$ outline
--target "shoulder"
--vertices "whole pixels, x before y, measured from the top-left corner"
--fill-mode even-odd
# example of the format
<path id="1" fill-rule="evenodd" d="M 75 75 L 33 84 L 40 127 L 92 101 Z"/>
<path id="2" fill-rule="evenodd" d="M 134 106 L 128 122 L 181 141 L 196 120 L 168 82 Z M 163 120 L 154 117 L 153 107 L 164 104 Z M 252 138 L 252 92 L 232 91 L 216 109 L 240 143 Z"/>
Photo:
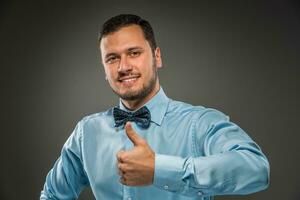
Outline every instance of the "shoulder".
<path id="1" fill-rule="evenodd" d="M 210 122 L 214 122 L 222 120 L 226 121 L 230 119 L 227 115 L 220 111 L 216 109 L 202 106 L 203 105 L 197 105 L 197 106 L 187 103 L 179 101 L 173 100 L 171 98 L 168 109 L 166 114 L 178 116 L 182 116 L 191 118 L 191 119 L 199 122 L 200 121 L 204 121 L 208 123 Z"/>
<path id="2" fill-rule="evenodd" d="M 182 115 L 183 114 L 194 115 L 200 117 L 208 115 L 215 115 L 226 116 L 224 113 L 216 109 L 207 107 L 200 105 L 194 105 L 184 102 L 170 99 L 170 101 L 167 112 L 170 113 L 177 113 Z"/>
<path id="3" fill-rule="evenodd" d="M 105 121 L 109 120 L 113 117 L 112 110 L 113 112 L 113 108 L 109 108 L 109 109 L 95 113 L 89 114 L 83 117 L 79 122 L 82 126 L 83 125 L 92 124 L 102 122 L 100 121 Z"/>

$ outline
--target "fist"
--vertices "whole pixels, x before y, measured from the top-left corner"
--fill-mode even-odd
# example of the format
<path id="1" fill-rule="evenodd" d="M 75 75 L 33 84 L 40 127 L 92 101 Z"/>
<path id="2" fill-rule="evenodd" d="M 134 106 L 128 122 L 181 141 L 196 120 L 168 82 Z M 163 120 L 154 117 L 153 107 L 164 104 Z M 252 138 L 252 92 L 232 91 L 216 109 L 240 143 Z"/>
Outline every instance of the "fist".
<path id="1" fill-rule="evenodd" d="M 117 153 L 117 162 L 118 172 L 120 176 L 120 182 L 125 185 L 132 186 L 142 186 L 151 185 L 153 182 L 155 163 L 155 154 L 148 144 L 146 140 L 139 136 L 132 127 L 128 121 L 125 126 L 125 131 L 128 137 L 134 145 L 133 149 L 126 151 L 122 150 Z"/>

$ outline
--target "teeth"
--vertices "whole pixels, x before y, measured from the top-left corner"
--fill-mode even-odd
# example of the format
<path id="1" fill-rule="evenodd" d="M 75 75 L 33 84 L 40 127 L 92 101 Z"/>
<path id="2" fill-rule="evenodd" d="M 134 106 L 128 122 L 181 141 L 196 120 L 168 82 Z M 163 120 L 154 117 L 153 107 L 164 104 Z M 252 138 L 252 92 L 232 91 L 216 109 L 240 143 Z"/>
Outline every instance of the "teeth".
<path id="1" fill-rule="evenodd" d="M 129 82 L 137 79 L 135 78 L 131 78 L 127 79 L 122 80 L 125 82 Z"/>
<path id="2" fill-rule="evenodd" d="M 122 81 L 129 82 L 135 80 L 137 78 L 132 78 L 128 79 Z"/>

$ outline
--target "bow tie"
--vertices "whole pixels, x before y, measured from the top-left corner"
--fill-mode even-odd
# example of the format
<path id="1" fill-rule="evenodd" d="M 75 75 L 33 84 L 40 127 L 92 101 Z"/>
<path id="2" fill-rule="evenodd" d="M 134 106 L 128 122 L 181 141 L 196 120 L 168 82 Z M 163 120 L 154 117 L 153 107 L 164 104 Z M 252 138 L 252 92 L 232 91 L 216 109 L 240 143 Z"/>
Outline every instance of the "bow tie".
<path id="1" fill-rule="evenodd" d="M 116 107 L 113 108 L 113 114 L 115 121 L 115 126 L 117 127 L 126 124 L 126 122 L 131 121 L 138 123 L 136 124 L 143 128 L 148 128 L 150 125 L 151 116 L 150 112 L 147 107 L 144 106 L 135 112 L 127 112 Z"/>

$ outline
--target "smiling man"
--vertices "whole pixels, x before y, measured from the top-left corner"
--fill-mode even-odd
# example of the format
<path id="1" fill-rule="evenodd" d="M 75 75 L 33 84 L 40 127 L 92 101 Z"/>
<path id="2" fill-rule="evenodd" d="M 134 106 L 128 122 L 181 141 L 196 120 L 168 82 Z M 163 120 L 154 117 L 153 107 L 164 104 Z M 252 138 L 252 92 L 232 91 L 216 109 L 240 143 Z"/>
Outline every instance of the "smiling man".
<path id="1" fill-rule="evenodd" d="M 268 186 L 269 176 L 269 163 L 257 144 L 238 126 L 229 120 L 229 117 L 216 110 L 199 106 L 194 106 L 168 98 L 160 86 L 157 71 L 163 65 L 160 50 L 156 44 L 153 31 L 149 23 L 138 16 L 126 14 L 116 16 L 105 22 L 99 39 L 102 61 L 105 71 L 107 81 L 112 89 L 120 98 L 118 106 L 83 118 L 77 125 L 62 149 L 61 155 L 48 174 L 40 199 L 76 199 L 84 187 L 90 186 L 96 199 L 119 200 L 151 200 L 156 199 L 173 200 L 212 199 L 215 195 L 238 194 L 248 194 L 262 190 Z"/>
<path id="2" fill-rule="evenodd" d="M 134 110 L 148 101 L 158 92 L 160 88 L 157 75 L 157 69 L 162 66 L 161 59 L 160 50 L 158 47 L 152 50 L 150 44 L 145 38 L 143 31 L 139 25 L 131 25 L 122 28 L 122 29 L 109 34 L 102 38 L 100 46 L 106 77 L 113 91 L 122 99 L 125 106 L 130 109 Z"/>

